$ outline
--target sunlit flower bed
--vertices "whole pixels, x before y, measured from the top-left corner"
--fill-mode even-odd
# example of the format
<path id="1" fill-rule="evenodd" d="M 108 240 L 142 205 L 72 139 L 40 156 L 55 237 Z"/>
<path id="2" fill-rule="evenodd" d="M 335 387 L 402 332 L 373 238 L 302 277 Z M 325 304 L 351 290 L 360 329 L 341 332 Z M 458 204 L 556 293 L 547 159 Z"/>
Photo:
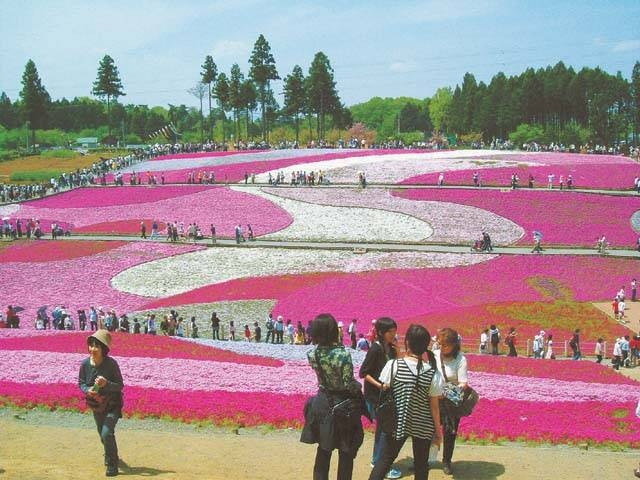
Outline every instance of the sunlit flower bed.
<path id="1" fill-rule="evenodd" d="M 473 185 L 473 174 L 477 171 L 481 185 L 510 187 L 512 174 L 517 174 L 519 178 L 519 187 L 528 187 L 529 174 L 534 177 L 534 187 L 548 187 L 548 174 L 554 174 L 553 188 L 560 189 L 559 180 L 562 175 L 564 182 L 564 188 L 567 188 L 567 179 L 570 174 L 573 179 L 573 188 L 585 188 L 625 190 L 634 188 L 633 182 L 636 177 L 640 175 L 640 167 L 636 162 L 627 163 L 601 164 L 551 165 L 547 166 L 523 165 L 518 164 L 510 167 L 486 168 L 479 170 L 474 169 L 453 171 L 448 171 L 445 175 L 445 184 L 450 185 Z M 400 183 L 407 184 L 424 184 L 435 185 L 438 180 L 439 173 L 435 172 L 408 178 Z"/>
<path id="2" fill-rule="evenodd" d="M 359 272 L 391 269 L 440 268 L 476 263 L 491 260 L 493 256 L 448 253 L 388 252 L 372 252 L 357 254 L 342 250 L 283 249 L 276 251 L 269 248 L 226 248 L 222 249 L 212 248 L 145 263 L 124 271 L 115 276 L 112 281 L 112 286 L 122 291 L 149 297 L 163 297 L 186 292 L 213 284 L 222 284 L 231 280 L 315 272 Z M 167 271 L 182 272 L 189 272 L 188 275 L 167 275 Z M 254 290 L 255 298 L 264 298 L 261 293 Z"/>
<path id="3" fill-rule="evenodd" d="M 436 201 L 457 203 L 487 210 L 510 220 L 524 228 L 527 234 L 520 242 L 532 244 L 532 231 L 537 230 L 543 233 L 543 244 L 580 245 L 594 247 L 598 237 L 605 235 L 608 241 L 614 246 L 634 247 L 638 237 L 631 224 L 631 217 L 640 207 L 640 199 L 633 197 L 625 197 L 572 192 L 516 190 L 490 191 L 479 189 L 430 189 L 414 189 L 394 192 L 398 197 L 419 201 L 431 202 Z"/>
<path id="4" fill-rule="evenodd" d="M 365 172 L 368 183 L 378 183 L 393 184 L 422 173 L 464 169 L 475 167 L 484 168 L 492 168 L 514 164 L 510 160 L 512 152 L 493 152 L 477 150 L 443 151 L 417 151 L 403 150 L 399 151 L 369 150 L 361 153 L 317 160 L 312 163 L 304 159 L 290 166 L 280 166 L 272 171 L 272 175 L 279 171 L 283 172 L 287 180 L 291 177 L 291 172 L 304 171 L 308 172 L 322 170 L 331 183 L 358 184 L 358 172 Z M 256 176 L 258 182 L 266 182 L 268 178 L 268 172 Z"/>
<path id="5" fill-rule="evenodd" d="M 434 232 L 428 224 L 412 216 L 380 209 L 320 205 L 283 198 L 257 190 L 252 190 L 254 194 L 272 202 L 288 212 L 294 219 L 291 225 L 283 230 L 265 235 L 264 239 L 279 240 L 327 241 L 364 242 L 418 242 L 428 239 Z"/>
<path id="6" fill-rule="evenodd" d="M 138 417 L 157 417 L 193 422 L 210 422 L 223 425 L 254 426 L 269 424 L 279 427 L 301 427 L 303 402 L 316 390 L 316 379 L 305 361 L 285 361 L 274 365 L 267 357 L 260 361 L 234 362 L 213 358 L 221 352 L 204 353 L 207 347 L 196 353 L 193 342 L 185 342 L 185 351 L 173 344 L 179 341 L 140 335 L 117 335 L 111 353 L 121 366 L 125 383 L 125 414 Z M 515 359 L 514 368 L 509 374 L 487 373 L 474 369 L 474 365 L 491 361 L 508 362 L 514 359 L 488 359 L 470 356 L 471 383 L 481 395 L 481 400 L 472 416 L 462 420 L 460 435 L 465 438 L 493 441 L 518 440 L 531 442 L 612 444 L 636 447 L 640 445 L 640 434 L 633 413 L 635 399 L 640 395 L 640 383 L 629 381 L 620 382 L 615 373 L 601 374 L 604 367 L 588 362 L 573 362 Z M 85 345 L 83 333 L 45 337 L 52 343 L 52 351 L 40 350 L 46 343 L 27 338 L 20 339 L 25 349 L 0 350 L 0 360 L 4 367 L 0 373 L 0 403 L 30 407 L 39 405 L 54 409 L 86 410 L 77 382 L 77 370 L 86 353 L 60 352 L 67 348 L 52 342 L 70 340 L 79 351 Z M 146 354 L 154 349 L 162 341 L 170 352 L 189 352 L 185 358 L 151 357 Z M 182 372 L 199 372 L 184 383 Z M 561 370 L 569 372 L 564 379 Z M 288 350 L 296 346 L 281 346 Z M 496 422 L 496 412 L 501 414 Z"/>
<path id="7" fill-rule="evenodd" d="M 183 222 L 185 226 L 195 221 L 202 229 L 205 235 L 209 235 L 209 224 L 215 224 L 219 236 L 233 237 L 236 224 L 251 224 L 256 236 L 282 229 L 291 223 L 291 216 L 269 201 L 247 193 L 234 191 L 223 187 L 183 186 L 166 186 L 157 188 L 140 187 L 96 188 L 77 190 L 23 205 L 11 214 L 12 218 L 39 218 L 58 219 L 71 224 L 74 230 L 92 233 L 136 234 L 140 231 L 140 221 L 147 221 L 147 234 L 151 234 L 151 221 L 172 222 Z"/>
<path id="8" fill-rule="evenodd" d="M 229 350 L 200 345 L 194 342 L 185 342 L 173 337 L 161 335 L 146 335 L 142 336 L 115 333 L 113 339 L 117 346 L 117 352 L 119 357 L 143 357 L 147 359 L 178 359 L 227 362 L 246 365 L 279 366 L 284 364 L 280 361 L 272 358 L 245 353 L 240 354 Z M 27 336 L 15 336 L 11 334 L 16 330 L 5 330 L 0 335 L 0 351 L 23 351 L 43 353 L 86 354 L 87 349 L 86 338 L 92 332 L 71 332 L 59 331 L 55 333 L 50 330 L 43 332 L 32 332 Z M 45 364 L 52 361 L 44 359 Z M 33 359 L 26 359 L 28 363 Z M 36 354 L 33 358 L 39 358 Z"/>
<path id="9" fill-rule="evenodd" d="M 553 308 L 553 302 L 578 302 L 605 301 L 613 297 L 621 285 L 626 285 L 637 273 L 636 261 L 626 259 L 562 256 L 504 256 L 481 264 L 434 269 L 388 269 L 355 273 L 329 273 L 242 278 L 205 286 L 173 296 L 151 301 L 145 308 L 164 308 L 181 305 L 228 300 L 273 299 L 277 301 L 274 313 L 306 323 L 319 313 L 330 310 L 339 320 L 347 322 L 352 318 L 369 321 L 382 315 L 389 315 L 405 326 L 413 319 L 418 318 L 434 330 L 450 323 L 462 331 L 464 338 L 479 338 L 480 331 L 494 321 L 504 329 L 513 325 L 523 329 L 522 336 L 529 335 L 542 328 L 558 335 L 556 339 L 562 341 L 576 328 L 584 327 L 584 339 L 592 341 L 601 336 L 619 335 L 624 329 L 602 313 L 580 307 L 570 308 L 565 303 Z M 514 302 L 546 302 L 552 306 L 544 310 L 539 304 L 527 308 Z M 606 278 L 607 282 L 585 281 L 596 278 Z M 130 278 L 145 277 L 147 273 Z"/>
<path id="10" fill-rule="evenodd" d="M 382 151 L 370 150 L 326 150 L 304 149 L 302 150 L 278 150 L 254 152 L 243 152 L 228 156 L 213 156 L 204 154 L 192 156 L 173 157 L 165 160 L 144 162 L 132 167 L 127 168 L 124 172 L 143 172 L 143 179 L 146 179 L 146 172 L 155 172 L 158 177 L 162 171 L 166 183 L 186 183 L 189 174 L 197 175 L 200 171 L 214 174 L 217 183 L 242 181 L 245 174 L 259 174 L 270 171 L 277 172 L 289 166 L 313 164 L 330 160 L 355 157 L 361 157 L 375 155 L 392 155 L 399 151 L 389 150 Z M 268 176 L 265 176 L 263 181 L 267 182 Z M 311 167 L 308 171 L 318 169 Z"/>
<path id="11" fill-rule="evenodd" d="M 480 236 L 482 231 L 490 231 L 495 245 L 512 244 L 526 234 L 522 228 L 509 220 L 486 210 L 456 203 L 444 202 L 417 202 L 395 196 L 384 190 L 376 189 L 356 190 L 352 188 L 315 189 L 311 188 L 271 188 L 263 187 L 263 191 L 273 195 L 321 205 L 360 207 L 378 209 L 406 214 L 427 222 L 433 230 L 433 234 L 428 238 L 428 242 L 443 243 L 468 244 Z"/>
<path id="12" fill-rule="evenodd" d="M 23 307 L 24 311 L 20 313 L 23 328 L 33 328 L 38 308 L 44 306 L 52 307 L 63 303 L 72 314 L 79 308 L 87 309 L 92 305 L 98 307 L 115 308 L 117 312 L 131 311 L 146 303 L 148 299 L 114 290 L 110 283 L 113 276 L 129 267 L 168 256 L 189 252 L 202 248 L 189 245 L 175 245 L 159 243 L 130 243 L 114 248 L 107 248 L 92 255 L 74 256 L 72 250 L 57 246 L 61 242 L 45 241 L 40 242 L 33 241 L 20 254 L 20 258 L 13 257 L 12 251 L 14 247 L 0 251 L 0 259 L 4 281 L 0 290 L 0 305 L 10 305 Z M 37 255 L 36 259 L 39 263 L 24 262 L 24 258 L 32 247 Z M 44 261 L 49 251 L 52 255 L 52 261 Z M 87 253 L 87 249 L 84 245 L 77 251 Z M 8 254 L 8 261 L 1 260 Z M 75 242 L 68 245 L 71 249 Z"/>

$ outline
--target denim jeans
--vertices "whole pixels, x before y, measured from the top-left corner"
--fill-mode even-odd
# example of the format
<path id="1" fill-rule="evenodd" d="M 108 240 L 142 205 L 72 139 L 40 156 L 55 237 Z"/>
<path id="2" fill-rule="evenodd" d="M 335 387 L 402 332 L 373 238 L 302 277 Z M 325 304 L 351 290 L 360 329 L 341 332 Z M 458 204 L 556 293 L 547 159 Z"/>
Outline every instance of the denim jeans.
<path id="1" fill-rule="evenodd" d="M 328 480 L 328 477 L 332 451 L 327 451 L 318 447 L 317 450 L 313 474 L 313 480 Z M 353 462 L 353 457 L 349 454 L 345 452 L 339 451 L 339 460 L 338 465 L 337 480 L 352 480 Z"/>
<path id="2" fill-rule="evenodd" d="M 115 427 L 118 421 L 119 417 L 117 413 L 98 413 L 94 412 L 93 414 L 97 429 L 104 447 L 105 461 L 108 465 L 118 466 L 118 451 L 115 436 Z"/>
<path id="3" fill-rule="evenodd" d="M 379 459 L 387 436 L 382 430 L 376 420 L 376 426 L 374 438 L 374 443 L 371 463 L 375 465 Z M 366 406 L 371 418 L 375 421 L 375 406 L 371 401 L 366 401 Z"/>

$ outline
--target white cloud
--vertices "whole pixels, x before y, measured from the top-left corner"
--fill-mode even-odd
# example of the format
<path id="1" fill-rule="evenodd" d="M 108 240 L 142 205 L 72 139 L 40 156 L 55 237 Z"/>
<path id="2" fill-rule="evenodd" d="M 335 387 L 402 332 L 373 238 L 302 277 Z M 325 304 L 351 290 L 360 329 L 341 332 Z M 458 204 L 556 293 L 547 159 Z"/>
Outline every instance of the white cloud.
<path id="1" fill-rule="evenodd" d="M 613 52 L 626 52 L 638 50 L 640 49 L 640 40 L 626 40 L 615 43 L 612 49 Z"/>
<path id="2" fill-rule="evenodd" d="M 248 57 L 252 49 L 252 43 L 248 41 L 222 40 L 215 44 L 212 50 L 212 54 L 214 59 L 231 57 L 235 59 Z"/>
<path id="3" fill-rule="evenodd" d="M 397 61 L 399 62 L 394 62 L 390 64 L 389 68 L 392 72 L 399 73 L 408 73 L 413 72 L 417 70 L 418 66 L 417 62 L 413 61 Z"/>

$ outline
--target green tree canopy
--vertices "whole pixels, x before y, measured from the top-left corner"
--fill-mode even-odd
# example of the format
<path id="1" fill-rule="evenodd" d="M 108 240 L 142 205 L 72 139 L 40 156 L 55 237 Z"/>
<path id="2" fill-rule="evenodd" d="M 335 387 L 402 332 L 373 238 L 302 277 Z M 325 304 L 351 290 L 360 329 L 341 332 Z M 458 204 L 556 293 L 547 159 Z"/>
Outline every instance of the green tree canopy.
<path id="1" fill-rule="evenodd" d="M 109 135 L 111 134 L 110 109 L 110 102 L 111 98 L 116 99 L 121 96 L 125 95 L 118 70 L 112 57 L 105 55 L 99 64 L 96 81 L 93 84 L 92 93 L 100 98 L 106 98 L 107 106 L 108 127 Z"/>
<path id="2" fill-rule="evenodd" d="M 35 144 L 35 130 L 45 128 L 46 126 L 48 109 L 51 99 L 40 78 L 34 62 L 30 58 L 26 64 L 22 79 L 22 89 L 20 93 L 21 102 L 21 112 L 24 119 L 29 122 L 32 135 L 32 144 Z"/>
<path id="3" fill-rule="evenodd" d="M 266 107 L 270 80 L 276 80 L 280 78 L 276 69 L 274 56 L 272 55 L 270 45 L 262 34 L 260 34 L 254 45 L 249 61 L 250 67 L 249 76 L 255 83 L 257 87 L 259 100 L 261 105 L 262 117 L 263 140 L 267 139 L 266 120 Z"/>
<path id="4" fill-rule="evenodd" d="M 306 81 L 307 101 L 308 109 L 312 112 L 316 113 L 318 120 L 318 138 L 324 139 L 325 131 L 325 114 L 339 111 L 341 107 L 340 99 L 337 92 L 333 69 L 327 56 L 322 52 L 317 52 L 314 57 Z"/>
<path id="5" fill-rule="evenodd" d="M 299 142 L 299 115 L 304 112 L 306 104 L 305 79 L 302 69 L 299 65 L 295 65 L 291 73 L 285 78 L 284 87 L 284 110 L 285 114 L 293 116 L 295 121 L 296 142 Z"/>

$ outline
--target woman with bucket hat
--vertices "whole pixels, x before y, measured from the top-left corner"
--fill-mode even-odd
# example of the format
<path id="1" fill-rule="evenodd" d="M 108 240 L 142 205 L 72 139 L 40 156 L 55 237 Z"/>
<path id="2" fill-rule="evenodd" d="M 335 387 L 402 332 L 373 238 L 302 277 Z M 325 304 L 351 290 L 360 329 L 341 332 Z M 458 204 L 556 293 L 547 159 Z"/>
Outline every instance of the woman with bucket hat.
<path id="1" fill-rule="evenodd" d="M 106 469 L 106 476 L 118 476 L 118 454 L 115 436 L 115 427 L 118 420 L 122 416 L 123 398 L 123 381 L 119 366 L 115 360 L 108 355 L 112 341 L 111 334 L 106 330 L 100 329 L 87 338 L 89 357 L 82 362 L 79 374 L 79 387 L 85 395 L 87 406 L 92 410 L 97 429 L 104 447 L 104 453 Z"/>

